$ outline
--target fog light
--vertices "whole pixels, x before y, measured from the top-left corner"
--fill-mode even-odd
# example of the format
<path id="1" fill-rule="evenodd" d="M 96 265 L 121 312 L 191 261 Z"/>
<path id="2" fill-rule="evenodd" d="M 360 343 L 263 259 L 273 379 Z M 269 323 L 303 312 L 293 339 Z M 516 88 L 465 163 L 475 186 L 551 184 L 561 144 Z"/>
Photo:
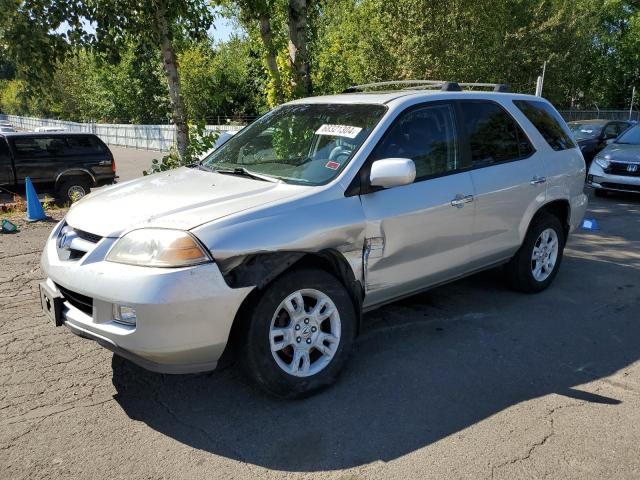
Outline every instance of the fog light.
<path id="1" fill-rule="evenodd" d="M 131 307 L 123 305 L 113 304 L 113 313 L 114 321 L 120 323 L 131 326 L 135 326 L 137 319 L 136 310 Z"/>

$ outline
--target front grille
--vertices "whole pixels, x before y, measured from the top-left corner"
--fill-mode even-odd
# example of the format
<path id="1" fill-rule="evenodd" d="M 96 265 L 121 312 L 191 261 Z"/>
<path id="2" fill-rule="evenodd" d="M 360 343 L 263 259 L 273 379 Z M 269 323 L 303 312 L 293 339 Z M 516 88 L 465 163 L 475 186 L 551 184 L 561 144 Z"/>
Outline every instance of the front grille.
<path id="1" fill-rule="evenodd" d="M 611 189 L 629 191 L 636 192 L 640 192 L 640 185 L 632 185 L 615 183 L 607 182 L 602 182 L 601 184 L 603 188 L 607 188 Z"/>
<path id="2" fill-rule="evenodd" d="M 626 176 L 640 177 L 640 165 L 632 163 L 624 163 L 612 162 L 609 167 L 605 171 L 606 173 L 615 175 Z M 628 170 L 629 165 L 633 165 L 637 168 L 633 173 Z"/>
<path id="3" fill-rule="evenodd" d="M 65 300 L 69 302 L 74 307 L 91 316 L 93 315 L 93 298 L 72 291 L 61 286 L 56 284 L 57 288 L 59 289 L 63 296 Z"/>
<path id="4" fill-rule="evenodd" d="M 76 229 L 66 223 L 60 231 L 58 238 L 56 241 L 59 259 L 64 261 L 69 260 L 75 261 L 81 259 L 85 254 L 94 249 L 93 245 L 97 244 L 103 237 L 78 229 Z M 74 238 L 80 240 L 81 243 L 71 241 Z"/>
<path id="5" fill-rule="evenodd" d="M 79 238 L 86 240 L 92 243 L 97 243 L 104 237 L 81 230 L 77 229 L 73 229 Z"/>

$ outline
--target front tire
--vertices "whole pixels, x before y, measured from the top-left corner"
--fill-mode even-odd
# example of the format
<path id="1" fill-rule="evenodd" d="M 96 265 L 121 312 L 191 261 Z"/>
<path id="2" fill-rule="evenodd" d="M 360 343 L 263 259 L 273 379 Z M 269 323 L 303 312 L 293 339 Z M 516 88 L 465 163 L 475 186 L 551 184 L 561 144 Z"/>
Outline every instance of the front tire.
<path id="1" fill-rule="evenodd" d="M 534 218 L 521 247 L 505 268 L 510 286 L 516 290 L 527 293 L 537 293 L 547 288 L 553 281 L 560 267 L 565 243 L 565 235 L 564 230 L 559 220 L 556 216 L 546 213 L 542 213 Z"/>
<path id="2" fill-rule="evenodd" d="M 350 296 L 341 282 L 334 276 L 323 270 L 310 268 L 289 271 L 267 286 L 250 313 L 247 334 L 239 353 L 239 359 L 246 373 L 263 389 L 276 396 L 286 398 L 302 397 L 327 386 L 334 382 L 348 357 L 355 337 L 356 327 L 356 315 Z"/>
<path id="3" fill-rule="evenodd" d="M 608 195 L 608 191 L 604 189 L 600 188 L 596 188 L 598 189 L 594 189 L 594 192 L 595 196 L 600 197 L 607 197 Z"/>

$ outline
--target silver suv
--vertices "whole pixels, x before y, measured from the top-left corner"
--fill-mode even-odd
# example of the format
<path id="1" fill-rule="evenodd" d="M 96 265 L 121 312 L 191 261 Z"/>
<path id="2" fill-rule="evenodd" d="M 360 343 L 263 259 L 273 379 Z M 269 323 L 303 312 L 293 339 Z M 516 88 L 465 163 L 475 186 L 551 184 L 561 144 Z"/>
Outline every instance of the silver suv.
<path id="1" fill-rule="evenodd" d="M 198 165 L 152 175 L 96 191 L 75 204 L 54 229 L 43 252 L 42 265 L 49 278 L 41 284 L 41 304 L 53 321 L 151 370 L 168 373 L 214 370 L 222 355 L 237 359 L 258 384 L 277 396 L 297 397 L 332 383 L 344 364 L 360 329 L 362 313 L 392 301 L 487 268 L 503 265 L 507 281 L 521 292 L 539 292 L 548 286 L 558 272 L 567 235 L 581 222 L 588 201 L 583 192 L 585 164 L 566 124 L 547 101 L 533 96 L 506 93 L 501 85 L 494 91 L 463 91 L 457 83 L 415 82 L 418 88 L 352 93 L 293 101 L 273 110 L 237 134 Z"/>

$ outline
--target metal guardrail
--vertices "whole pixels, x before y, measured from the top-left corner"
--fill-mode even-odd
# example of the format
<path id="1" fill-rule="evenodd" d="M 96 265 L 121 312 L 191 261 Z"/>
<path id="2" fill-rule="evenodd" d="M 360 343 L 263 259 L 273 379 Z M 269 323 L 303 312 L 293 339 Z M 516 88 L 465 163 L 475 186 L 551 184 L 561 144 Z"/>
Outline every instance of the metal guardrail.
<path id="1" fill-rule="evenodd" d="M 616 120 L 629 120 L 640 121 L 640 111 L 635 110 L 631 112 L 631 117 L 628 109 L 626 110 L 559 110 L 559 112 L 567 122 L 572 121 L 597 119 Z"/>
<path id="2" fill-rule="evenodd" d="M 16 128 L 22 130 L 34 130 L 39 127 L 55 127 L 62 128 L 69 132 L 86 133 L 92 133 L 97 135 L 107 144 L 147 150 L 168 151 L 175 145 L 176 130 L 174 125 L 147 125 L 125 124 L 80 123 L 67 121 L 10 115 L 0 115 L 0 119 L 9 121 Z M 210 131 L 238 131 L 244 126 L 233 125 L 207 125 L 206 129 Z"/>
<path id="3" fill-rule="evenodd" d="M 91 133 L 96 134 L 107 144 L 147 150 L 168 151 L 175 143 L 176 131 L 173 125 L 104 124 L 98 123 L 81 123 L 58 120 L 0 114 L 0 120 L 6 120 L 10 122 L 17 128 L 23 130 L 33 130 L 38 127 L 58 127 L 70 132 Z M 595 119 L 628 120 L 630 116 L 628 110 L 560 110 L 559 112 L 566 121 Z M 233 125 L 207 125 L 206 129 L 210 131 L 238 131 L 244 126 Z M 640 111 L 632 111 L 631 120 L 640 121 Z"/>

